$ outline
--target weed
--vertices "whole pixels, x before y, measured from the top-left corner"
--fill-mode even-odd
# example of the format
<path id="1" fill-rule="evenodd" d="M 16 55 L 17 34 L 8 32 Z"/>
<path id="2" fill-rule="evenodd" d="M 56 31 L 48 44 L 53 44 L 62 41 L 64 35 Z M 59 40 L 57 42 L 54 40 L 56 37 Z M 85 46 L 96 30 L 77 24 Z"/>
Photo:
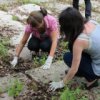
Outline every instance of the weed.
<path id="1" fill-rule="evenodd" d="M 2 38 L 4 39 L 0 39 L 0 58 L 4 58 L 3 59 L 7 56 L 8 56 L 8 48 L 9 42 L 8 38 Z"/>
<path id="2" fill-rule="evenodd" d="M 8 90 L 8 95 L 11 96 L 15 97 L 19 95 L 23 88 L 23 85 L 21 81 L 17 79 L 13 79 L 15 80 L 11 80 L 10 83 L 10 84 L 7 90 Z"/>
<path id="3" fill-rule="evenodd" d="M 88 98 L 83 95 L 79 94 L 81 93 L 81 90 L 78 88 L 74 89 L 76 90 L 70 90 L 67 86 L 65 90 L 64 88 L 64 91 L 61 93 L 60 100 L 88 100 Z"/>
<path id="4" fill-rule="evenodd" d="M 13 15 L 12 18 L 13 20 L 18 21 L 19 19 L 17 16 Z"/>
<path id="5" fill-rule="evenodd" d="M 8 54 L 8 50 L 1 42 L 0 44 L 0 58 L 5 58 Z"/>
<path id="6" fill-rule="evenodd" d="M 58 97 L 54 96 L 53 95 L 51 100 L 58 100 Z"/>
<path id="7" fill-rule="evenodd" d="M 22 4 L 35 3 L 39 3 L 39 0 L 17 0 L 17 3 Z"/>
<path id="8" fill-rule="evenodd" d="M 5 46 L 9 46 L 10 43 L 9 38 L 0 38 L 0 43 Z"/>
<path id="9" fill-rule="evenodd" d="M 18 4 L 19 3 L 22 4 L 26 4 L 30 3 L 30 0 L 16 0 Z"/>
<path id="10" fill-rule="evenodd" d="M 35 66 L 39 64 L 39 58 L 38 57 L 34 57 L 33 59 L 33 63 Z"/>
<path id="11" fill-rule="evenodd" d="M 8 5 L 6 4 L 1 4 L 0 6 L 0 10 L 7 11 L 8 9 Z"/>
<path id="12" fill-rule="evenodd" d="M 47 58 L 47 54 L 45 53 L 44 53 L 40 56 L 35 56 L 33 59 L 33 65 L 34 67 L 38 67 L 44 64 Z"/>
<path id="13" fill-rule="evenodd" d="M 43 65 L 45 62 L 47 57 L 48 56 L 44 54 L 40 59 L 39 61 L 40 65 Z"/>

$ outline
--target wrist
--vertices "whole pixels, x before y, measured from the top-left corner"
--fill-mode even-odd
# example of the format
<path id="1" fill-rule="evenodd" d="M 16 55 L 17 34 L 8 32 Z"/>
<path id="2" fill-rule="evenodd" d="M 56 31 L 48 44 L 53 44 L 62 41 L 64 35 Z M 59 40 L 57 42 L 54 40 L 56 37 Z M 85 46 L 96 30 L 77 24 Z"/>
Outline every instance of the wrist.
<path id="1" fill-rule="evenodd" d="M 53 58 L 53 57 L 49 55 L 48 58 L 48 59 L 52 60 Z"/>
<path id="2" fill-rule="evenodd" d="M 63 86 L 65 86 L 65 84 L 63 80 L 61 80 L 62 87 Z"/>
<path id="3" fill-rule="evenodd" d="M 18 56 L 15 56 L 14 59 L 18 60 Z"/>
<path id="4" fill-rule="evenodd" d="M 15 54 L 14 56 L 19 57 L 19 54 Z"/>

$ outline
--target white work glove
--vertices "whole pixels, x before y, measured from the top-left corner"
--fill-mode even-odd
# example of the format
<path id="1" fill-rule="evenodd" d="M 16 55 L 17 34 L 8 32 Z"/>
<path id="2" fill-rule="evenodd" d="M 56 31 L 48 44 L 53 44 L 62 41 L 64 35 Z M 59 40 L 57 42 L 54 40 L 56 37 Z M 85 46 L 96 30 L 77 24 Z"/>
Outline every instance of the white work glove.
<path id="1" fill-rule="evenodd" d="M 55 91 L 55 90 L 59 88 L 63 88 L 65 85 L 63 81 L 64 80 L 57 82 L 51 82 L 50 85 L 49 90 Z"/>
<path id="2" fill-rule="evenodd" d="M 16 55 L 11 62 L 10 62 L 13 67 L 15 67 L 17 65 L 18 61 L 18 57 Z"/>
<path id="3" fill-rule="evenodd" d="M 51 65 L 53 57 L 52 56 L 48 56 L 48 57 L 45 63 L 42 67 L 44 69 L 49 69 Z"/>

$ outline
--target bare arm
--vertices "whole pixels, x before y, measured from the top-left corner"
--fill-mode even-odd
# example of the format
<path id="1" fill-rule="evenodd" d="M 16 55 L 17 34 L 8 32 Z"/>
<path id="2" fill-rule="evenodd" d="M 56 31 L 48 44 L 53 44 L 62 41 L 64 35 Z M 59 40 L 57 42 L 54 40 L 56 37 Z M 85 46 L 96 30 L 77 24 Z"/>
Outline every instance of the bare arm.
<path id="1" fill-rule="evenodd" d="M 24 35 L 18 46 L 16 48 L 16 56 L 20 57 L 19 56 L 22 50 L 28 39 L 30 35 L 31 34 L 24 33 Z"/>
<path id="2" fill-rule="evenodd" d="M 65 84 L 69 82 L 75 75 L 78 70 L 81 59 L 82 51 L 86 48 L 88 47 L 88 42 L 83 40 L 76 40 L 73 47 L 73 58 L 71 67 L 68 72 L 68 73 L 64 78 L 63 80 Z"/>
<path id="3" fill-rule="evenodd" d="M 51 36 L 52 42 L 51 49 L 50 50 L 50 54 L 49 55 L 53 57 L 57 46 L 58 36 L 58 29 L 57 31 L 53 31 Z"/>

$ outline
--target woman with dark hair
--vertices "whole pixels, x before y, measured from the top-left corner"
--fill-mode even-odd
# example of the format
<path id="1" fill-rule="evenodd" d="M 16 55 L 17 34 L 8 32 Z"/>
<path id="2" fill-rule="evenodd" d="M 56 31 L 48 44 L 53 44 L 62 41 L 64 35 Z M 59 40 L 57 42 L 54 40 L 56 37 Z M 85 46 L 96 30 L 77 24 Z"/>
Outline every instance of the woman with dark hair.
<path id="1" fill-rule="evenodd" d="M 93 87 L 98 86 L 98 80 L 100 77 L 100 24 L 92 20 L 88 21 L 82 17 L 82 16 L 79 11 L 78 11 L 74 8 L 69 7 L 61 12 L 59 16 L 59 21 L 62 33 L 63 31 L 66 37 L 68 42 L 69 42 L 70 52 L 65 53 L 63 58 L 65 63 L 70 67 L 67 74 L 66 75 L 63 79 L 62 81 L 58 82 L 52 82 L 50 86 L 51 90 L 56 90 L 58 88 L 63 88 L 75 75 L 78 76 L 84 77 L 87 81 L 86 87 L 87 89 L 91 89 Z"/>
<path id="2" fill-rule="evenodd" d="M 18 62 L 18 58 L 21 52 L 29 37 L 31 34 L 31 38 L 29 40 L 28 45 L 28 49 L 32 51 L 35 51 L 36 53 L 39 52 L 40 49 L 45 52 L 48 52 L 49 54 L 49 55 L 45 63 L 42 67 L 44 68 L 42 69 L 46 69 L 50 68 L 55 51 L 56 48 L 59 35 L 57 20 L 52 16 L 48 14 L 47 13 L 46 9 L 42 8 L 40 8 L 40 11 L 35 11 L 31 12 L 28 18 L 27 19 L 27 26 L 26 26 L 24 35 L 20 43 L 16 49 L 16 54 L 12 62 L 11 63 L 13 66 L 14 68 Z"/>

